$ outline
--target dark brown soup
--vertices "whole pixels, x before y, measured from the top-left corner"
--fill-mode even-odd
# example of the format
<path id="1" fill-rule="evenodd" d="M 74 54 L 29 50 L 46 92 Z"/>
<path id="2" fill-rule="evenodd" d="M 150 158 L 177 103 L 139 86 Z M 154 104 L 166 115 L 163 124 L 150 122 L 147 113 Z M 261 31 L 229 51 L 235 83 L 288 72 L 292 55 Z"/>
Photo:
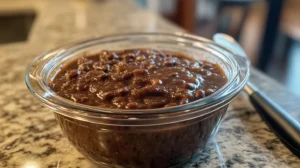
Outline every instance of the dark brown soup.
<path id="1" fill-rule="evenodd" d="M 131 49 L 133 50 L 111 51 L 104 51 L 91 55 L 84 55 L 79 59 L 70 63 L 62 68 L 55 78 L 49 85 L 58 95 L 78 103 L 104 108 L 137 109 L 146 109 L 159 108 L 179 105 L 184 104 L 200 99 L 213 93 L 226 84 L 227 78 L 220 66 L 204 60 L 200 61 L 194 60 L 182 54 L 148 49 Z"/>

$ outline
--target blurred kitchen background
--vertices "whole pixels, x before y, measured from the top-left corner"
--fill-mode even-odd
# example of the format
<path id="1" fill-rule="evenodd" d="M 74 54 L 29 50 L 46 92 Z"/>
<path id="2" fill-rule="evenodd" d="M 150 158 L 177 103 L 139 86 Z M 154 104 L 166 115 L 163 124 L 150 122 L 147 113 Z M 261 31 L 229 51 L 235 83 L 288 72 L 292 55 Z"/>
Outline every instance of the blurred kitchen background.
<path id="1" fill-rule="evenodd" d="M 300 96 L 300 4 L 300 0 L 131 0 L 142 8 L 146 9 L 161 16 L 186 30 L 190 33 L 209 38 L 212 38 L 213 33 L 220 32 L 227 33 L 235 38 L 239 41 L 246 51 L 251 60 L 252 64 L 272 77 L 284 85 L 295 94 Z M 0 11 L 0 45 L 10 43 L 21 41 L 26 41 L 31 27 L 34 22 L 35 14 L 30 11 L 23 11 L 21 15 L 17 13 L 7 15 L 6 11 Z M 1 5 L 10 0 L 0 0 Z M 75 0 L 78 1 L 90 1 L 88 0 Z M 93 0 L 96 1 L 106 1 L 104 0 Z M 122 4 L 122 0 L 118 1 Z"/>
<path id="2" fill-rule="evenodd" d="M 182 27 L 191 33 L 208 38 L 212 38 L 213 34 L 217 32 L 227 33 L 239 41 L 247 53 L 251 60 L 252 64 L 272 77 L 276 80 L 284 85 L 296 95 L 300 95 L 300 0 L 136 0 L 139 5 L 161 15 L 168 20 Z"/>

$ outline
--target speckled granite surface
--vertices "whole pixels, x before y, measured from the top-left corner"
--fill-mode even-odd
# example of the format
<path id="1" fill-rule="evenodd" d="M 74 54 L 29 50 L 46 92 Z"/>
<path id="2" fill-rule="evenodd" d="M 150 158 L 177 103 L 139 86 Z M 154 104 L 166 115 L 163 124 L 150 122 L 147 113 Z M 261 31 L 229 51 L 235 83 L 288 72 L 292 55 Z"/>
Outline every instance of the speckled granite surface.
<path id="1" fill-rule="evenodd" d="M 58 168 L 81 167 L 98 167 L 86 159 L 70 145 L 67 139 L 63 136 L 51 110 L 41 105 L 27 90 L 24 80 L 25 71 L 28 64 L 39 54 L 50 49 L 70 42 L 117 32 L 144 31 L 183 31 L 159 17 L 138 8 L 128 1 L 88 0 L 68 1 L 18 0 L 13 0 L 6 3 L 0 3 L 0 10 L 10 10 L 33 9 L 37 15 L 28 42 L 0 45 L 0 68 L 1 72 L 0 81 L 0 167 L 7 167 L 11 168 L 18 167 L 30 168 L 41 167 Z M 280 168 L 291 167 L 300 167 L 300 160 L 287 150 L 268 128 L 253 109 L 243 94 L 233 101 L 216 138 L 216 142 L 209 146 L 199 157 L 185 166 L 193 168 L 206 167 L 232 167 L 236 168 L 247 167 L 276 167 Z M 264 89 L 286 108 L 299 120 L 299 101 L 292 96 L 286 97 L 289 93 L 285 89 L 254 70 L 253 80 L 261 80 L 260 88 Z M 289 99 L 288 103 L 282 100 Z"/>

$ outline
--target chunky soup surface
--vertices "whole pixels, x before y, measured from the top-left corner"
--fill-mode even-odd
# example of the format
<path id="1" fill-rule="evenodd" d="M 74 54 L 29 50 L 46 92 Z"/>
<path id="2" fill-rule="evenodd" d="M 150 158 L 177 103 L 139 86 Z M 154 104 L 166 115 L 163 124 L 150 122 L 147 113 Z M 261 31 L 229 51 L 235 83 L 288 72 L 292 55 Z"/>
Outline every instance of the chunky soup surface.
<path id="1" fill-rule="evenodd" d="M 227 78 L 224 72 L 218 64 L 214 64 L 204 60 L 200 62 L 182 54 L 165 51 L 160 51 L 149 49 L 131 49 L 133 50 L 111 51 L 102 51 L 96 54 L 82 56 L 81 58 L 66 65 L 61 70 L 49 84 L 52 90 L 63 97 L 82 104 L 104 108 L 121 109 L 147 109 L 167 107 L 185 104 L 202 98 L 210 95 L 226 84 Z"/>

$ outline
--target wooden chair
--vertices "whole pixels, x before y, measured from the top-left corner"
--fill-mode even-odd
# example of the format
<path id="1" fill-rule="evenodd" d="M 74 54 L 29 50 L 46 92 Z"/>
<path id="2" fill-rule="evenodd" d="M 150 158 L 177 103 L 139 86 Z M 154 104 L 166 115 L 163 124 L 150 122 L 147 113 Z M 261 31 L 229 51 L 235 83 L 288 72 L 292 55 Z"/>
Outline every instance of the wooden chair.
<path id="1" fill-rule="evenodd" d="M 300 2 L 299 0 L 287 0 L 284 5 L 284 6 L 280 22 L 280 30 L 281 32 L 284 36 L 286 41 L 285 42 L 284 51 L 285 49 L 284 55 L 286 56 L 289 54 L 290 48 L 293 42 L 294 41 L 298 41 L 300 42 Z"/>
<path id="2" fill-rule="evenodd" d="M 220 22 L 218 25 L 217 32 L 221 32 L 229 34 L 235 38 L 239 40 L 241 35 L 241 32 L 243 28 L 245 21 L 248 16 L 249 12 L 249 7 L 251 4 L 263 0 L 220 0 L 219 3 L 219 10 L 218 8 L 219 13 L 218 15 L 220 19 L 218 19 L 218 22 Z M 231 27 L 231 23 L 232 25 L 234 20 L 233 16 L 229 17 L 229 18 L 224 15 L 226 8 L 230 8 L 229 11 L 232 11 L 234 7 L 239 9 L 234 11 L 235 12 L 239 12 L 240 16 L 235 22 L 237 22 L 234 27 Z M 224 20 L 225 18 L 225 22 Z M 225 27 L 224 25 L 225 23 Z"/>

